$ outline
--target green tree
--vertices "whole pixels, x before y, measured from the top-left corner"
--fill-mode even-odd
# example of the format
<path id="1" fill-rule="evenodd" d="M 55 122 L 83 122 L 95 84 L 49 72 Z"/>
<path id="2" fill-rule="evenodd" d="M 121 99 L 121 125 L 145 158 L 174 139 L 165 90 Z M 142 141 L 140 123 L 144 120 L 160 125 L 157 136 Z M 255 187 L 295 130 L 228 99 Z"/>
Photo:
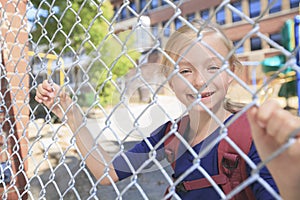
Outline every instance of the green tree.
<path id="1" fill-rule="evenodd" d="M 45 0 L 47 1 L 34 0 L 30 1 L 37 12 L 42 11 L 47 14 L 38 15 L 32 20 L 33 26 L 31 33 L 31 40 L 36 45 L 45 45 L 49 47 L 45 52 L 61 55 L 69 53 L 79 55 L 83 53 L 89 55 L 91 59 L 91 63 L 86 72 L 89 76 L 90 82 L 97 87 L 100 98 L 100 103 L 103 105 L 114 103 L 116 99 L 117 89 L 115 82 L 117 78 L 127 73 L 129 69 L 135 66 L 134 62 L 141 55 L 133 48 L 135 40 L 133 34 L 123 33 L 115 36 L 109 29 L 110 25 L 110 21 L 114 14 L 113 7 L 109 1 L 91 0 L 87 1 L 83 0 L 68 0 L 64 1 L 58 0 Z M 91 97 L 91 94 L 82 94 Z"/>
<path id="2" fill-rule="evenodd" d="M 32 41 L 38 45 L 45 44 L 49 46 L 54 46 L 54 50 L 58 53 L 64 54 L 69 51 L 77 52 L 84 51 L 88 53 L 95 50 L 100 43 L 107 34 L 109 26 L 107 23 L 112 17 L 114 13 L 113 7 L 109 1 L 97 1 L 99 0 L 91 1 L 77 0 L 69 1 L 51 0 L 45 1 L 35 0 L 31 0 L 31 2 L 38 12 L 41 11 L 48 12 L 48 15 L 40 15 L 35 19 L 32 31 Z"/>
<path id="3" fill-rule="evenodd" d="M 120 94 L 116 79 L 120 77 L 125 75 L 129 70 L 131 68 L 135 67 L 137 59 L 140 57 L 140 53 L 137 51 L 135 46 L 136 42 L 136 36 L 134 31 L 126 31 L 120 33 L 117 35 L 111 35 L 106 38 L 100 51 L 100 62 L 95 63 L 90 71 L 89 75 L 93 81 L 91 82 L 97 83 L 97 89 L 101 91 L 99 94 L 100 98 L 100 103 L 103 105 L 114 105 L 119 100 Z"/>

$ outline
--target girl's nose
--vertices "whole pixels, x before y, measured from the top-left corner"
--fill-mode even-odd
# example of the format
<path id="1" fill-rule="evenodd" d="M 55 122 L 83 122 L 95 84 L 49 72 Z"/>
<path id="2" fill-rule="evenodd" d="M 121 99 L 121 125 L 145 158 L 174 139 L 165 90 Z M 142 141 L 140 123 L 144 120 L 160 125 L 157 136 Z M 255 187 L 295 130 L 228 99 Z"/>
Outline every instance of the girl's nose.
<path id="1" fill-rule="evenodd" d="M 203 76 L 203 74 L 202 76 L 199 72 L 195 72 L 197 73 L 194 73 L 192 85 L 196 88 L 194 89 L 200 90 L 205 84 L 206 86 L 206 82 Z"/>

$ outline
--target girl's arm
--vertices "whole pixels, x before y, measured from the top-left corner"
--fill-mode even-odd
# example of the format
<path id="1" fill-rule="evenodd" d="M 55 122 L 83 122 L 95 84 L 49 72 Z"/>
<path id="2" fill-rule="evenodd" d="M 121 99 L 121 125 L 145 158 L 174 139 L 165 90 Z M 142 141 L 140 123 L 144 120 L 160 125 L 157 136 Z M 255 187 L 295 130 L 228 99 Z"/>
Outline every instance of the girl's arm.
<path id="1" fill-rule="evenodd" d="M 253 190 L 254 195 L 257 200 L 270 200 L 274 199 L 274 196 L 266 189 L 264 185 L 257 181 L 255 181 L 251 186 L 252 192 Z M 278 188 L 275 182 L 275 181 L 267 167 L 263 167 L 259 172 L 260 177 L 271 187 L 274 189 L 277 194 L 279 193 Z M 261 159 L 254 144 L 252 142 L 252 145 L 248 154 L 248 156 L 257 166 L 260 162 L 261 164 Z M 247 172 L 250 177 L 252 169 L 248 164 L 247 166 Z"/>
<path id="2" fill-rule="evenodd" d="M 111 184 L 111 181 L 117 182 L 119 180 L 114 168 L 111 162 L 111 158 L 106 151 L 102 148 L 100 144 L 96 144 L 97 146 L 95 149 L 95 141 L 92 135 L 86 127 L 82 125 L 84 119 L 77 104 L 75 104 L 71 99 L 59 86 L 55 84 L 50 84 L 46 79 L 42 84 L 38 85 L 35 98 L 36 102 L 42 103 L 50 109 L 55 114 L 61 119 L 66 118 L 67 123 L 75 135 L 77 145 L 81 153 L 86 159 L 85 161 L 88 167 L 95 177 L 97 179 L 102 179 L 99 183 L 106 185 Z M 104 178 L 102 177 L 106 171 L 111 180 L 107 176 Z M 59 98 L 59 104 L 55 104 L 55 100 Z"/>
<path id="3" fill-rule="evenodd" d="M 248 112 L 248 116 L 252 131 L 253 138 L 260 157 L 265 160 L 275 151 L 280 147 L 287 142 L 290 133 L 300 127 L 300 118 L 281 108 L 279 104 L 274 100 L 268 101 L 258 108 L 256 107 L 251 108 Z M 281 154 L 267 164 L 267 166 L 278 186 L 281 196 L 285 199 L 299 199 L 300 193 L 299 187 L 300 183 L 300 135 L 298 134 L 295 138 L 294 144 Z"/>

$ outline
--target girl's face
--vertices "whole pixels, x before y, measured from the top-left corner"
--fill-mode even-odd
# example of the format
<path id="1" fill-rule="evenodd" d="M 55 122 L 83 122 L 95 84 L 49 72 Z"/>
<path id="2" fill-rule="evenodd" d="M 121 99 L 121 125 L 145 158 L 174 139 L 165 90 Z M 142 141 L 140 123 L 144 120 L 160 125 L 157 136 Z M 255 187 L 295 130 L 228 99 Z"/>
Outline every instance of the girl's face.
<path id="1" fill-rule="evenodd" d="M 178 99 L 185 105 L 188 106 L 194 102 L 199 94 L 201 95 L 201 102 L 211 110 L 219 109 L 225 97 L 230 83 L 232 79 L 225 71 L 215 77 L 208 85 L 207 81 L 209 80 L 215 75 L 222 66 L 222 61 L 212 52 L 208 48 L 204 46 L 199 42 L 191 48 L 187 47 L 180 52 L 182 56 L 188 48 L 189 49 L 184 56 L 184 57 L 179 63 L 179 72 L 199 93 L 194 91 L 191 87 L 186 84 L 180 76 L 176 75 L 169 81 L 170 85 Z M 211 36 L 204 38 L 204 41 L 216 51 L 224 57 L 229 53 L 223 41 L 215 35 L 211 35 Z M 199 105 L 193 107 L 193 111 L 196 109 L 200 111 L 204 109 Z M 199 90 L 202 88 L 200 92 Z"/>

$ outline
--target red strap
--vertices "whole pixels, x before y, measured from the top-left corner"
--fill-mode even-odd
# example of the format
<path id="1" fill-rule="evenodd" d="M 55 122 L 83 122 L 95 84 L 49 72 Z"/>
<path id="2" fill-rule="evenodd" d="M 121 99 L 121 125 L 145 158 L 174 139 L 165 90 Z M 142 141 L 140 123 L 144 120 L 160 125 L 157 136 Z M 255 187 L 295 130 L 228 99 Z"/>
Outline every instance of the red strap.
<path id="1" fill-rule="evenodd" d="M 208 178 L 203 178 L 199 179 L 190 181 L 184 181 L 183 184 L 185 188 L 187 191 L 192 190 L 204 188 L 209 187 L 212 185 L 207 179 Z M 211 177 L 217 185 L 222 185 L 228 182 L 228 179 L 226 175 L 222 174 L 218 174 L 218 175 L 211 176 Z"/>
<path id="2" fill-rule="evenodd" d="M 228 176 L 229 182 L 221 187 L 226 195 L 230 193 L 233 189 L 239 185 L 245 180 L 247 179 L 248 175 L 246 171 L 246 163 L 236 151 L 226 140 L 222 140 L 219 145 L 218 150 L 218 156 L 219 174 L 225 174 Z M 244 113 L 235 121 L 228 127 L 228 136 L 246 155 L 249 152 L 252 144 L 252 139 L 251 130 L 246 114 Z M 234 197 L 233 199 L 255 199 L 252 191 L 250 187 L 246 187 L 246 188 Z"/>
<path id="3" fill-rule="evenodd" d="M 180 139 L 174 134 L 172 134 L 172 135 L 168 137 L 164 143 L 164 146 L 167 159 L 171 164 L 173 169 L 175 169 L 177 156 L 178 156 L 178 148 L 180 143 Z M 178 132 L 183 136 L 187 127 L 188 127 L 189 121 L 189 116 L 184 116 L 178 123 Z M 171 129 L 171 127 L 172 123 L 170 121 L 169 124 L 167 126 L 165 133 L 168 134 L 168 133 Z"/>

